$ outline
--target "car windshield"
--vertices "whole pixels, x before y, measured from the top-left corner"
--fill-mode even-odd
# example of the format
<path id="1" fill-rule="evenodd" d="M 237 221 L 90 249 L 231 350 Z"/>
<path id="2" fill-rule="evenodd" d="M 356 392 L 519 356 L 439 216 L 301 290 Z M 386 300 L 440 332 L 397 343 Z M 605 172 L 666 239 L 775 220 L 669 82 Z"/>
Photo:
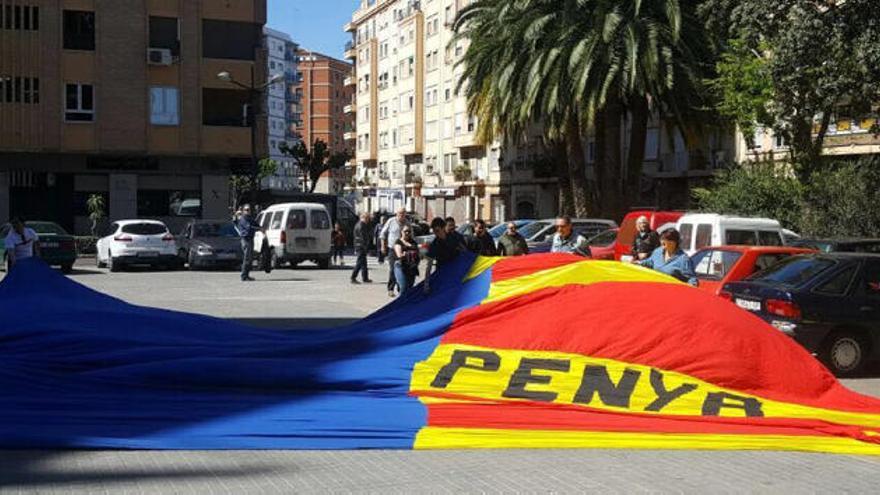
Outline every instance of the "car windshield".
<path id="1" fill-rule="evenodd" d="M 51 222 L 27 222 L 26 226 L 34 230 L 37 234 L 44 235 L 69 235 L 61 226 Z"/>
<path id="2" fill-rule="evenodd" d="M 827 258 L 807 257 L 791 257 L 767 269 L 748 278 L 748 280 L 758 281 L 788 287 L 799 287 L 821 273 L 834 266 L 836 262 Z"/>
<path id="3" fill-rule="evenodd" d="M 608 230 L 597 235 L 596 235 L 587 242 L 591 246 L 602 247 L 606 247 L 611 245 L 616 241 L 618 234 L 618 230 Z"/>
<path id="4" fill-rule="evenodd" d="M 534 222 L 520 229 L 520 233 L 525 239 L 530 239 L 552 224 L 545 222 Z"/>
<path id="5" fill-rule="evenodd" d="M 128 234 L 148 236 L 149 235 L 159 235 L 167 232 L 167 228 L 163 224 L 149 223 L 137 223 L 133 224 L 122 225 L 122 232 Z"/>
<path id="6" fill-rule="evenodd" d="M 222 223 L 219 222 L 215 223 L 194 224 L 194 237 L 227 237 L 232 238 L 239 237 L 234 227 L 231 223 Z"/>

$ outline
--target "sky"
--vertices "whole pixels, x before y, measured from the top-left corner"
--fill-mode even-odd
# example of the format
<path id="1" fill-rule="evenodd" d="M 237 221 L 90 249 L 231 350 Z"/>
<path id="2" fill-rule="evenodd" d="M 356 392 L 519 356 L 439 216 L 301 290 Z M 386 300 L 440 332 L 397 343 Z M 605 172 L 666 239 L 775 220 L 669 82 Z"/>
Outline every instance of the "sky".
<path id="1" fill-rule="evenodd" d="M 353 13 L 360 0 L 268 0 L 268 27 L 289 34 L 301 47 L 325 54 L 343 60 L 344 44 L 351 39 L 351 35 L 342 31 L 344 24 L 350 21 Z"/>

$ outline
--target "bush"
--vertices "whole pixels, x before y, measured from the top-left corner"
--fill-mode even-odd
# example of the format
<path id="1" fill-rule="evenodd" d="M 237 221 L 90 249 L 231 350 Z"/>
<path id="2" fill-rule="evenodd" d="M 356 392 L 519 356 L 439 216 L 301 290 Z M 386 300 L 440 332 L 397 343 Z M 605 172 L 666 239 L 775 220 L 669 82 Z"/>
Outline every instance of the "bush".
<path id="1" fill-rule="evenodd" d="M 701 211 L 749 216 L 757 216 L 778 219 L 784 227 L 800 232 L 804 236 L 823 238 L 858 237 L 880 237 L 880 163 L 880 156 L 855 161 L 839 161 L 828 164 L 812 175 L 810 183 L 802 186 L 784 165 L 765 163 L 736 166 L 715 179 L 711 188 L 693 189 L 693 196 Z"/>
<path id="2" fill-rule="evenodd" d="M 786 229 L 799 230 L 801 226 L 804 189 L 795 177 L 787 172 L 786 168 L 774 163 L 758 163 L 736 166 L 724 172 L 714 180 L 711 188 L 695 188 L 692 193 L 700 211 L 755 217 L 764 217 L 778 220 Z"/>

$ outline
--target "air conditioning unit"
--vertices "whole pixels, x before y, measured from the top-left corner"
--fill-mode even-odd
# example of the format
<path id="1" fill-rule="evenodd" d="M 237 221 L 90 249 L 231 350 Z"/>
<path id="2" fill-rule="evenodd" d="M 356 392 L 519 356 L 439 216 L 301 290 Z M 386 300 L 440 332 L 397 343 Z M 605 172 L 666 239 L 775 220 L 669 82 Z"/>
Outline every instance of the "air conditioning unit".
<path id="1" fill-rule="evenodd" d="M 148 48 L 147 53 L 148 65 L 168 66 L 172 64 L 173 60 L 172 54 L 170 49 L 158 48 Z"/>

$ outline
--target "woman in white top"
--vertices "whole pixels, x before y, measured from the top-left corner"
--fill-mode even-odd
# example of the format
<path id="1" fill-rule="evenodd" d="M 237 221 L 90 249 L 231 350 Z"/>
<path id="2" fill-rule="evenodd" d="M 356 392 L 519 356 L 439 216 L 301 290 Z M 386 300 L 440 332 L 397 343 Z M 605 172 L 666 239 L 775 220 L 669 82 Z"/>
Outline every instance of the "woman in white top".
<path id="1" fill-rule="evenodd" d="M 18 261 L 30 258 L 39 254 L 38 236 L 34 230 L 26 227 L 20 218 L 14 218 L 10 223 L 12 227 L 5 239 L 5 246 L 8 265 L 7 270 L 11 269 L 14 264 Z"/>

